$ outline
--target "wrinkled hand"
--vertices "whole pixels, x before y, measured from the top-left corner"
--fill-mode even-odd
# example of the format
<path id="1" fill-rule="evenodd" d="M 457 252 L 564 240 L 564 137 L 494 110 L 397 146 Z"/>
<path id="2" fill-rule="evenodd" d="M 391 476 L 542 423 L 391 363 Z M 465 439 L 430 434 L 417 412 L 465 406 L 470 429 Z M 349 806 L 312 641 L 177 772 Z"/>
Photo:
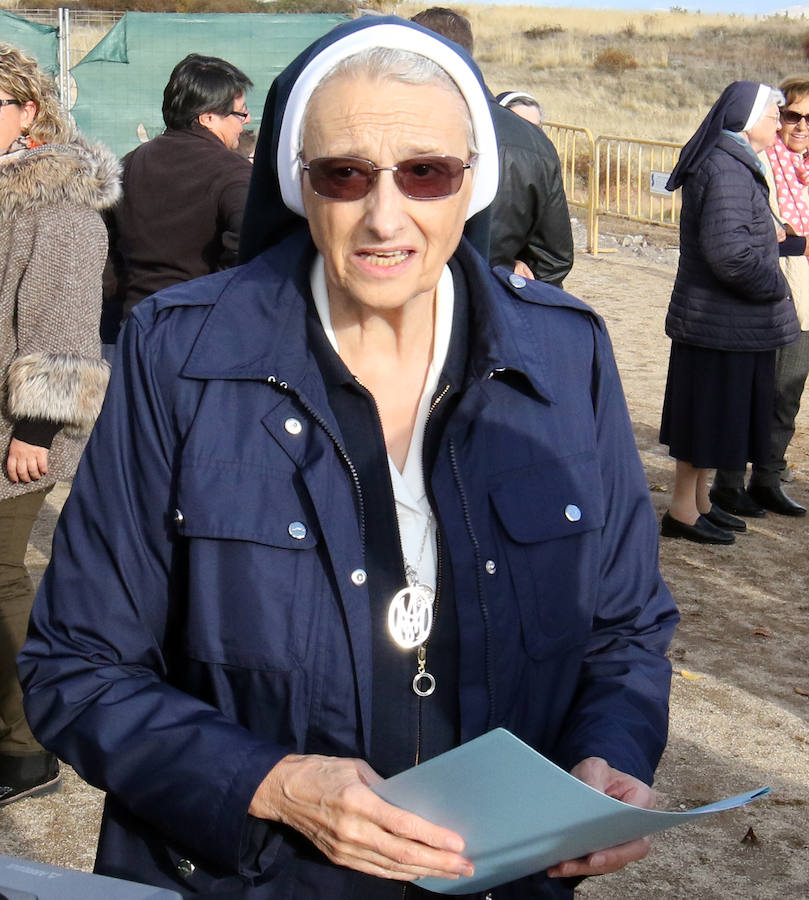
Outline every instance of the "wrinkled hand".
<path id="1" fill-rule="evenodd" d="M 592 757 L 584 760 L 571 770 L 571 774 L 591 786 L 612 797 L 641 808 L 652 809 L 656 804 L 656 796 L 653 790 L 644 783 L 633 777 L 611 767 L 602 758 Z M 600 875 L 615 872 L 631 862 L 642 859 L 648 854 L 650 847 L 649 838 L 643 838 L 604 850 L 595 852 L 581 859 L 566 861 L 550 868 L 547 873 L 549 877 L 574 877 Z"/>
<path id="2" fill-rule="evenodd" d="M 436 826 L 413 814 L 386 803 L 371 790 L 369 785 L 381 781 L 380 777 L 363 761 L 312 755 L 285 757 L 271 770 L 254 795 L 249 811 L 254 816 L 281 822 L 294 828 L 314 843 L 332 862 L 378 877 L 406 881 L 422 877 L 455 878 L 472 875 L 475 869 L 461 855 L 464 849 L 464 840 L 452 831 Z"/>
<path id="3" fill-rule="evenodd" d="M 515 260 L 514 273 L 530 280 L 535 280 L 535 277 L 532 271 L 526 263 L 520 260 Z"/>
<path id="4" fill-rule="evenodd" d="M 38 480 L 48 472 L 48 449 L 43 447 L 27 443 L 13 437 L 10 442 L 6 466 L 9 479 L 14 483 L 22 482 L 27 483 Z"/>

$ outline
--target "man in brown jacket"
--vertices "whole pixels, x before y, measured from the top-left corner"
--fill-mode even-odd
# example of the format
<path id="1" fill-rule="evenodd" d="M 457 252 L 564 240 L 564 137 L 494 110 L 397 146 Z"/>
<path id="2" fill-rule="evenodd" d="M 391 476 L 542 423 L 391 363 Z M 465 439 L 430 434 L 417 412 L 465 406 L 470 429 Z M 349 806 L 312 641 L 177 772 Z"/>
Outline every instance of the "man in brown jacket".
<path id="1" fill-rule="evenodd" d="M 110 238 L 110 262 L 106 272 L 102 340 L 107 345 L 115 342 L 121 323 L 140 300 L 165 287 L 235 265 L 243 210 L 252 169 L 249 161 L 235 152 L 243 126 L 252 120 L 245 104 L 245 94 L 253 85 L 245 74 L 223 59 L 192 54 L 176 65 L 164 90 L 163 117 L 167 127 L 164 133 L 128 153 L 123 160 L 123 197 L 108 219 Z"/>

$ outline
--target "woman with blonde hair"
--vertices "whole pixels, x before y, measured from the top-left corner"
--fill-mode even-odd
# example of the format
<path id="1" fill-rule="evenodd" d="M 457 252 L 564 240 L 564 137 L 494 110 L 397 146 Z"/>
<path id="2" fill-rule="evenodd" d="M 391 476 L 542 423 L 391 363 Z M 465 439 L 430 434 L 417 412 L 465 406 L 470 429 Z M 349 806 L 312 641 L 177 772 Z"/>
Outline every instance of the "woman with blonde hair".
<path id="1" fill-rule="evenodd" d="M 87 146 L 75 132 L 60 107 L 52 79 L 31 58 L 9 44 L 0 44 L 0 374 L 3 384 L 0 430 L 2 469 L 0 476 L 0 807 L 29 795 L 57 789 L 58 761 L 35 741 L 26 721 L 14 661 L 25 637 L 34 591 L 24 563 L 28 540 L 44 498 L 56 480 L 71 477 L 104 395 L 109 370 L 100 357 L 99 327 L 102 272 L 106 256 L 106 231 L 99 211 L 118 199 L 118 161 L 104 148 Z"/>

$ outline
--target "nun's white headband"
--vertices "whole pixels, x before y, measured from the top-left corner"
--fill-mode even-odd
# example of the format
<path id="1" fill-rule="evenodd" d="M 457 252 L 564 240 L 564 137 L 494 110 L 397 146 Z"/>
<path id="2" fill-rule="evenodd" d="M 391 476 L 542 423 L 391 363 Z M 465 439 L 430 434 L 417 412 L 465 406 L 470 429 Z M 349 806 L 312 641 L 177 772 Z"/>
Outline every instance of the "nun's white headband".
<path id="1" fill-rule="evenodd" d="M 405 50 L 428 58 L 445 70 L 458 87 L 469 109 L 478 158 L 472 170 L 474 182 L 467 218 L 487 207 L 496 195 L 499 177 L 499 166 L 496 140 L 487 98 L 482 85 L 462 57 L 439 39 L 409 26 L 390 24 L 382 24 L 354 32 L 326 47 L 303 70 L 291 90 L 283 115 L 278 144 L 278 175 L 282 199 L 287 208 L 305 217 L 301 187 L 301 171 L 298 157 L 301 147 L 301 124 L 306 107 L 314 91 L 326 75 L 340 62 L 365 50 L 378 47 Z"/>
<path id="2" fill-rule="evenodd" d="M 746 122 L 741 130 L 745 132 L 749 131 L 759 120 L 764 113 L 772 97 L 779 106 L 783 104 L 783 95 L 776 91 L 770 86 L 764 83 L 760 84 L 752 107 Z"/>
<path id="3" fill-rule="evenodd" d="M 526 105 L 539 105 L 535 97 L 526 92 L 515 91 L 506 94 L 498 99 L 499 105 L 507 108 L 514 103 Z"/>

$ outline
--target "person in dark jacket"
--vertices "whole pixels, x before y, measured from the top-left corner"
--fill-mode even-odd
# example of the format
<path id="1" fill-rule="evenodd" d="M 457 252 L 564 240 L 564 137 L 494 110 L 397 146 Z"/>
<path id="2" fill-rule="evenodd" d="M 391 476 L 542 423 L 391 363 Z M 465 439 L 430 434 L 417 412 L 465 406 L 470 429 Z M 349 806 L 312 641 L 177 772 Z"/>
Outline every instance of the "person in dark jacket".
<path id="1" fill-rule="evenodd" d="M 503 265 L 522 275 L 560 286 L 573 265 L 574 253 L 571 225 L 558 154 L 550 139 L 539 129 L 507 110 L 487 90 L 499 150 L 500 180 L 498 192 L 490 208 L 470 222 L 467 233 L 481 252 L 487 255 L 492 266 Z M 472 56 L 474 44 L 471 25 L 466 17 L 451 8 L 433 7 L 414 15 L 413 21 L 459 44 Z"/>
<path id="2" fill-rule="evenodd" d="M 507 91 L 499 93 L 496 97 L 498 104 L 533 124 L 538 128 L 542 129 L 544 118 L 544 111 L 534 96 L 526 92 L 518 91 Z"/>
<path id="3" fill-rule="evenodd" d="M 413 881 L 429 874 L 461 879 L 473 870 L 460 835 L 382 802 L 369 786 L 501 725 L 595 787 L 640 806 L 653 802 L 649 784 L 665 741 L 670 669 L 665 654 L 677 613 L 657 567 L 657 529 L 604 324 L 585 305 L 555 288 L 493 271 L 462 237 L 464 218 L 489 204 L 498 184 L 496 143 L 481 75 L 459 47 L 401 19 L 369 17 L 341 25 L 308 48 L 276 79 L 267 98 L 243 232 L 244 266 L 166 290 L 136 307 L 122 335 L 107 401 L 64 510 L 20 665 L 29 716 L 42 740 L 108 793 L 95 870 L 171 888 L 183 894 L 261 900 L 427 897 Z M 571 898 L 571 878 L 614 870 L 647 853 L 647 842 L 635 840 L 496 889 L 497 898 Z"/>
<path id="4" fill-rule="evenodd" d="M 780 483 L 787 467 L 786 452 L 795 431 L 796 420 L 809 371 L 809 206 L 809 76 L 805 74 L 786 78 L 778 85 L 786 100 L 781 112 L 781 128 L 775 143 L 758 155 L 765 169 L 771 210 L 789 232 L 779 244 L 781 266 L 790 288 L 801 331 L 797 340 L 777 349 L 775 371 L 775 400 L 773 409 L 769 457 L 764 464 L 753 465 L 749 482 L 745 491 L 745 471 L 717 470 L 712 490 L 718 504 L 732 513 L 760 518 L 769 511 L 794 517 L 804 517 L 808 511 L 784 492 Z"/>
<path id="5" fill-rule="evenodd" d="M 121 324 L 141 300 L 162 288 L 236 265 L 242 217 L 252 170 L 249 160 L 236 153 L 243 127 L 251 121 L 244 94 L 253 86 L 249 78 L 232 64 L 220 58 L 191 54 L 176 65 L 163 92 L 164 133 L 133 150 L 123 158 L 123 197 L 108 217 L 110 259 L 106 274 L 102 335 L 104 344 L 114 344 Z"/>
<path id="6" fill-rule="evenodd" d="M 773 143 L 778 133 L 780 92 L 755 82 L 734 82 L 726 88 L 690 141 L 685 145 L 667 186 L 672 190 L 683 186 L 679 266 L 666 319 L 666 332 L 673 341 L 659 438 L 677 461 L 672 503 L 661 524 L 662 535 L 705 543 L 730 544 L 746 523 L 728 512 L 707 486 L 710 468 L 743 469 L 748 461 L 763 462 L 768 455 L 776 349 L 798 337 L 799 327 L 787 283 L 781 271 L 776 227 L 770 211 L 764 170 L 756 154 Z"/>

